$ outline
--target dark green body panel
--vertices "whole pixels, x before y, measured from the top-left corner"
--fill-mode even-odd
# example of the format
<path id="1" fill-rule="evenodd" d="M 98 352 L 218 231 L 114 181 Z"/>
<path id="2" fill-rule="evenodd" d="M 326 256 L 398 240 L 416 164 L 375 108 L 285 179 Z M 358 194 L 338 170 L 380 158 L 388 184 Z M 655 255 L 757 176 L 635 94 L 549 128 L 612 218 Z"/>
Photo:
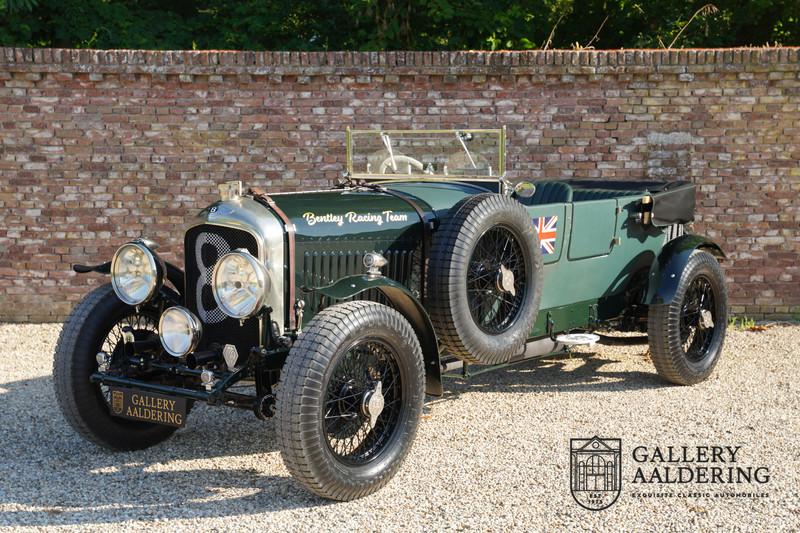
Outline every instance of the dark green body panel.
<path id="1" fill-rule="evenodd" d="M 275 200 L 294 223 L 297 231 L 296 286 L 308 289 L 331 285 L 343 277 L 363 274 L 362 259 L 365 252 L 378 251 L 390 260 L 383 274 L 407 288 L 408 295 L 422 300 L 424 250 L 422 245 L 426 224 L 436 228 L 451 207 L 467 196 L 493 191 L 491 186 L 454 182 L 406 182 L 387 185 L 391 192 L 363 189 L 275 195 Z M 531 338 L 548 335 L 548 320 L 554 333 L 580 328 L 591 328 L 599 322 L 616 318 L 631 303 L 626 292 L 633 277 L 662 272 L 657 262 L 667 241 L 664 229 L 642 224 L 637 218 L 642 192 L 622 189 L 610 196 L 569 202 L 526 206 L 532 218 L 558 216 L 553 252 L 544 255 L 544 282 L 539 316 L 531 333 Z M 342 298 L 330 290 L 303 293 L 310 297 L 304 319 L 309 320 L 320 309 Z M 663 296 L 651 279 L 647 300 L 633 303 L 650 303 Z M 366 286 L 359 290 L 359 296 L 380 300 L 380 294 Z M 699 241 L 684 239 L 676 251 Z"/>
<path id="2" fill-rule="evenodd" d="M 380 252 L 390 261 L 383 273 L 410 289 L 418 291 L 421 284 L 421 262 L 423 223 L 417 211 L 404 199 L 374 190 L 333 190 L 320 192 L 277 195 L 273 198 L 294 225 L 296 230 L 295 271 L 295 286 L 299 289 L 298 296 L 306 300 L 305 323 L 319 311 L 337 300 L 321 293 L 304 292 L 304 290 L 328 285 L 344 277 L 364 273 L 363 256 L 369 252 Z M 374 297 L 378 295 L 373 291 L 365 296 Z"/>
<path id="3" fill-rule="evenodd" d="M 554 253 L 544 255 L 544 281 L 540 311 L 531 337 L 539 337 L 547 334 L 548 312 L 553 320 L 554 333 L 576 328 L 590 328 L 595 322 L 615 318 L 625 306 L 623 297 L 628 284 L 636 273 L 649 268 L 665 242 L 665 235 L 662 230 L 635 222 L 632 218 L 637 212 L 637 205 L 640 195 L 601 200 L 533 206 L 527 206 L 532 217 L 558 215 L 557 235 Z M 584 239 L 584 233 L 590 233 L 595 239 Z"/>
<path id="4" fill-rule="evenodd" d="M 274 200 L 296 227 L 296 287 L 308 289 L 328 285 L 344 277 L 363 273 L 362 258 L 367 252 L 380 252 L 390 261 L 383 272 L 387 277 L 407 287 L 415 298 L 421 298 L 423 253 L 424 225 L 435 221 L 460 199 L 486 190 L 469 184 L 451 183 L 406 183 L 391 187 L 392 193 L 366 189 L 335 190 L 305 193 L 275 195 Z M 307 293 L 304 319 L 306 323 L 319 310 L 333 303 L 336 299 L 323 293 Z M 379 294 L 373 290 L 361 296 L 381 301 Z"/>

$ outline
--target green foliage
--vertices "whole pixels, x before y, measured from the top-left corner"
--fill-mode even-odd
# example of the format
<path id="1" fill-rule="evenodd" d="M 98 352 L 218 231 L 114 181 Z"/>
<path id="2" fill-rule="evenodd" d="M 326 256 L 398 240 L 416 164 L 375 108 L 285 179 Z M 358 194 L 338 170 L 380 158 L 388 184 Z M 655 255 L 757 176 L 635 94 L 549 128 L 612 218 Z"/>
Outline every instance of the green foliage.
<path id="1" fill-rule="evenodd" d="M 747 331 L 751 330 L 756 327 L 756 323 L 754 319 L 743 316 L 738 317 L 736 316 L 730 316 L 728 320 L 728 328 L 739 331 Z"/>
<path id="2" fill-rule="evenodd" d="M 21 11 L 25 11 L 30 12 L 38 4 L 38 0 L 0 0 L 0 11 L 6 11 L 10 13 L 15 12 Z"/>
<path id="3" fill-rule="evenodd" d="M 321 0 L 198 0 L 0 0 L 0 45 L 102 48 L 303 50 L 461 49 L 526 49 L 584 47 L 598 34 L 591 46 L 599 48 L 663 47 L 676 40 L 674 47 L 708 47 L 769 44 L 800 45 L 800 2 L 794 0 L 715 1 L 712 9 L 700 9 L 708 2 L 688 2 L 681 0 Z"/>

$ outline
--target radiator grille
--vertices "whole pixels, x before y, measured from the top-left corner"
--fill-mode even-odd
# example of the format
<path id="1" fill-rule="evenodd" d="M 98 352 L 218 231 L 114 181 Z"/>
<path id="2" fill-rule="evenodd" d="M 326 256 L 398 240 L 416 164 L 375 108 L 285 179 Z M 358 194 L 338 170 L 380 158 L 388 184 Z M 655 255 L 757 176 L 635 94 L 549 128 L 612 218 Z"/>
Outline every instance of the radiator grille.
<path id="1" fill-rule="evenodd" d="M 219 308 L 214 300 L 211 287 L 213 268 L 219 258 L 231 251 L 241 248 L 247 249 L 252 255 L 258 257 L 258 247 L 255 237 L 245 231 L 207 224 L 191 228 L 185 235 L 186 306 L 196 314 L 203 324 L 203 336 L 201 347 L 205 348 L 211 343 L 234 344 L 242 357 L 248 353 L 251 347 L 259 345 L 259 322 L 257 318 L 248 318 L 240 325 L 239 320 L 228 317 Z"/>

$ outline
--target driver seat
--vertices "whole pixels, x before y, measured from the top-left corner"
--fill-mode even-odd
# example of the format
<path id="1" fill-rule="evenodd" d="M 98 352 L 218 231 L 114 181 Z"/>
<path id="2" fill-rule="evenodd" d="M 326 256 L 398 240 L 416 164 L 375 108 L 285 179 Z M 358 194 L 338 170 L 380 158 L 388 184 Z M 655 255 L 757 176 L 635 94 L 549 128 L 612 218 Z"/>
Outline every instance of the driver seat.
<path id="1" fill-rule="evenodd" d="M 542 181 L 540 182 L 534 182 L 536 189 L 533 195 L 528 198 L 516 198 L 524 205 L 538 205 L 556 203 L 568 203 L 573 201 L 573 189 L 568 183 L 557 181 Z"/>

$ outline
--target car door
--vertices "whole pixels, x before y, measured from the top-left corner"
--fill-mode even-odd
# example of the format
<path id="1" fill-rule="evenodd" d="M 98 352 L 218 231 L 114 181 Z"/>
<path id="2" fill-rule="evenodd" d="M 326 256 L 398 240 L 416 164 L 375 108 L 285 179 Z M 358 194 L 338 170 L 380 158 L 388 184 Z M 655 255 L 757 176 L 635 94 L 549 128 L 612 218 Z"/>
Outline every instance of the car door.
<path id="1" fill-rule="evenodd" d="M 567 258 L 571 261 L 607 255 L 611 252 L 616 235 L 617 221 L 617 200 L 613 198 L 596 200 L 578 201 L 573 204 L 571 232 Z"/>

